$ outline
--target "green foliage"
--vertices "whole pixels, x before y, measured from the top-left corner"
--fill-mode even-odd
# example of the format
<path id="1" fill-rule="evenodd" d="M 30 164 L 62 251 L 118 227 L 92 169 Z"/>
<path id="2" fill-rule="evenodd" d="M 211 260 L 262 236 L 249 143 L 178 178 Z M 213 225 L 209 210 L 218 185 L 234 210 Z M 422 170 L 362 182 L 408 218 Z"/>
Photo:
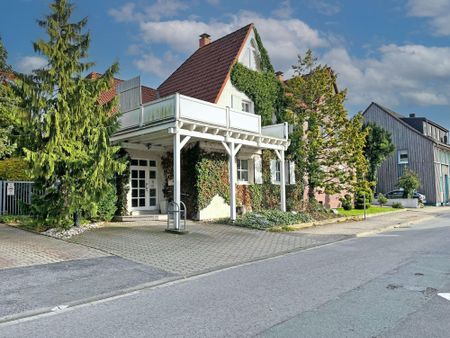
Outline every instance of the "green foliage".
<path id="1" fill-rule="evenodd" d="M 17 147 L 17 146 L 12 137 L 13 131 L 13 121 L 12 114 L 14 110 L 13 107 L 13 103 L 15 102 L 13 94 L 10 87 L 10 83 L 11 81 L 8 75 L 11 71 L 11 67 L 7 63 L 7 52 L 3 45 L 1 38 L 0 39 L 0 159 L 4 158 L 13 154 Z"/>
<path id="2" fill-rule="evenodd" d="M 351 210 L 353 209 L 353 205 L 352 196 L 348 194 L 347 194 L 342 198 L 340 199 L 342 206 L 343 209 L 347 211 Z"/>
<path id="3" fill-rule="evenodd" d="M 275 227 L 283 226 L 287 226 L 297 224 L 310 222 L 313 220 L 309 215 L 301 213 L 285 212 L 278 210 L 263 210 L 265 211 L 253 212 L 247 213 L 237 218 L 233 224 L 239 226 L 256 229 L 264 230 L 269 229 Z"/>
<path id="4" fill-rule="evenodd" d="M 105 192 L 101 197 L 96 204 L 96 209 L 92 215 L 88 215 L 88 218 L 92 220 L 109 221 L 112 219 L 116 212 L 117 208 L 117 195 L 115 185 L 111 184 L 106 187 Z"/>
<path id="5" fill-rule="evenodd" d="M 364 176 L 367 169 L 367 163 L 363 151 L 367 132 L 361 131 L 363 120 L 361 114 L 357 114 L 354 118 L 350 119 L 344 105 L 346 97 L 346 90 L 336 92 L 336 76 L 332 70 L 325 65 L 316 65 L 312 52 L 308 51 L 304 57 L 299 56 L 298 63 L 294 68 L 296 76 L 286 82 L 287 108 L 282 119 L 293 126 L 293 132 L 290 137 L 291 143 L 289 150 L 290 157 L 294 160 L 299 171 L 298 177 L 306 177 L 305 184 L 308 189 L 308 197 L 310 201 L 314 200 L 316 192 L 324 192 L 328 194 L 338 193 L 344 190 L 352 191 L 359 179 Z"/>
<path id="6" fill-rule="evenodd" d="M 30 180 L 30 176 L 27 171 L 28 165 L 26 161 L 22 158 L 8 158 L 0 161 L 0 180 L 21 180 L 26 181 Z"/>
<path id="7" fill-rule="evenodd" d="M 130 162 L 130 158 L 128 154 L 124 149 L 120 149 L 116 155 L 119 160 L 127 164 L 126 169 L 121 173 L 116 173 L 115 178 L 115 187 L 117 196 L 116 203 L 116 210 L 115 214 L 118 216 L 123 216 L 127 215 L 128 211 L 128 200 L 127 195 L 129 190 Z"/>
<path id="8" fill-rule="evenodd" d="M 364 209 L 364 198 L 365 200 L 366 209 L 370 208 L 371 204 L 373 200 L 373 195 L 372 186 L 370 182 L 366 181 L 361 181 L 363 182 L 359 182 L 355 189 L 355 199 L 354 206 L 355 204 L 355 209 Z"/>
<path id="9" fill-rule="evenodd" d="M 388 201 L 388 200 L 381 192 L 378 196 L 378 202 L 381 207 L 383 207 Z"/>
<path id="10" fill-rule="evenodd" d="M 87 22 L 86 18 L 74 23 L 69 21 L 74 7 L 65 0 L 57 0 L 50 5 L 51 13 L 37 23 L 47 32 L 48 41 L 40 39 L 34 43 L 34 49 L 47 59 L 47 67 L 37 70 L 30 76 L 20 76 L 21 84 L 18 90 L 23 100 L 23 110 L 29 113 L 30 144 L 24 150 L 31 169 L 32 175 L 43 194 L 34 200 L 33 207 L 35 216 L 44 222 L 54 225 L 69 226 L 72 222 L 72 215 L 95 214 L 95 208 L 105 193 L 115 173 L 121 173 L 126 167 L 125 163 L 115 157 L 121 146 L 110 146 L 109 141 L 110 137 L 117 128 L 117 114 L 112 114 L 116 106 L 116 99 L 102 105 L 98 100 L 101 93 L 110 89 L 113 84 L 113 76 L 118 70 L 118 65 L 114 64 L 101 77 L 93 79 L 84 77 L 84 73 L 94 65 L 83 61 L 87 56 L 91 36 L 83 31 Z"/>
<path id="11" fill-rule="evenodd" d="M 413 197 L 413 193 L 420 187 L 421 183 L 419 178 L 417 174 L 413 171 L 409 169 L 405 169 L 404 173 L 399 179 L 397 185 L 398 188 L 402 188 L 404 191 L 404 198 L 411 198 Z"/>
<path id="12" fill-rule="evenodd" d="M 385 160 L 395 149 L 393 142 L 392 144 L 391 134 L 383 128 L 372 122 L 363 125 L 363 131 L 366 131 L 367 133 L 366 143 L 364 149 L 364 154 L 368 162 L 368 166 L 367 179 L 372 182 L 376 182 L 377 178 L 377 172 L 379 168 Z"/>
<path id="13" fill-rule="evenodd" d="M 210 202 L 215 195 L 221 196 L 229 204 L 229 198 L 230 188 L 228 180 L 228 161 L 226 155 L 219 153 L 203 153 L 201 157 L 195 166 L 196 178 L 197 176 L 196 185 L 198 196 L 198 211 L 208 206 Z"/>
<path id="14" fill-rule="evenodd" d="M 264 47 L 258 33 L 255 28 L 255 37 L 261 57 L 261 71 L 255 71 L 250 69 L 239 63 L 234 64 L 231 73 L 231 80 L 234 86 L 239 90 L 245 93 L 254 103 L 255 109 L 255 113 L 261 116 L 262 125 L 268 125 L 272 123 L 272 116 L 274 112 L 277 117 L 280 117 L 285 106 L 284 91 L 283 87 L 275 75 L 274 70 L 267 52 Z"/>
<path id="15" fill-rule="evenodd" d="M 404 207 L 402 203 L 400 202 L 396 202 L 392 204 L 392 208 L 397 209 L 403 209 Z"/>

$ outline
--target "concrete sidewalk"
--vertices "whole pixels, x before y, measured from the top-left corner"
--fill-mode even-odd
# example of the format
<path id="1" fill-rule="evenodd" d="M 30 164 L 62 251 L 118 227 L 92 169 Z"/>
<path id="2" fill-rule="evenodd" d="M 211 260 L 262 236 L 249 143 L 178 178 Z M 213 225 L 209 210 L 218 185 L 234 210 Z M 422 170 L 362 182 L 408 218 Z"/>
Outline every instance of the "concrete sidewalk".
<path id="1" fill-rule="evenodd" d="M 362 219 L 343 222 L 338 221 L 334 223 L 321 225 L 302 229 L 295 231 L 295 235 L 340 235 L 361 237 L 370 235 L 385 231 L 396 229 L 396 228 L 407 227 L 415 223 L 424 221 L 450 213 L 450 207 L 429 207 L 422 209 L 408 209 L 401 212 L 373 215 L 365 220 Z"/>

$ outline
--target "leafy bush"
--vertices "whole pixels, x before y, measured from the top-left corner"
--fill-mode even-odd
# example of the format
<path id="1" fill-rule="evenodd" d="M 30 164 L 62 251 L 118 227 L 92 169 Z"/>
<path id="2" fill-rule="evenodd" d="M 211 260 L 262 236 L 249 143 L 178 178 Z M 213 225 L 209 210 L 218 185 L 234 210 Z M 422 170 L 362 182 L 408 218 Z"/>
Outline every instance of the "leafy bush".
<path id="1" fill-rule="evenodd" d="M 378 196 L 378 201 L 380 206 L 383 207 L 388 201 L 388 200 L 381 192 Z"/>
<path id="2" fill-rule="evenodd" d="M 23 158 L 8 158 L 0 161 L 0 179 L 7 180 L 20 180 L 27 181 L 31 179 L 30 175 L 27 173 L 28 165 Z"/>
<path id="3" fill-rule="evenodd" d="M 398 209 L 402 209 L 404 208 L 401 202 L 396 202 L 392 204 L 392 208 Z"/>
<path id="4" fill-rule="evenodd" d="M 414 191 L 418 189 L 420 187 L 421 183 L 419 178 L 417 174 L 413 171 L 409 169 L 406 169 L 404 173 L 399 179 L 397 186 L 397 187 L 405 189 L 404 190 L 404 198 L 412 198 Z"/>
<path id="5" fill-rule="evenodd" d="M 347 211 L 352 210 L 353 208 L 352 198 L 351 195 L 347 194 L 342 198 L 340 198 L 340 200 L 342 204 L 342 208 Z"/>
<path id="6" fill-rule="evenodd" d="M 272 228 L 278 226 L 284 227 L 295 224 L 311 222 L 313 219 L 309 215 L 301 213 L 285 212 L 278 210 L 266 210 L 264 211 L 247 213 L 237 219 L 234 223 L 234 225 L 256 229 L 260 229 L 263 230 Z"/>

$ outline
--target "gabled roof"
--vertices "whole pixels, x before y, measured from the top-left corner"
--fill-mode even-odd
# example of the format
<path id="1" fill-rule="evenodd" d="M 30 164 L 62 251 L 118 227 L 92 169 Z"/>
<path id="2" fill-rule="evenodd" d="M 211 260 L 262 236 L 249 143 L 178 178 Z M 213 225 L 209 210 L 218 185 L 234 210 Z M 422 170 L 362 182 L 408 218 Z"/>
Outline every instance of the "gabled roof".
<path id="1" fill-rule="evenodd" d="M 450 145 L 446 144 L 445 144 L 430 137 L 419 131 L 415 128 L 403 120 L 405 117 L 402 115 L 398 113 L 375 102 L 372 102 L 364 111 L 362 114 L 364 116 L 371 106 L 374 105 L 376 106 L 392 117 L 396 120 L 401 124 L 415 133 L 428 140 L 438 145 L 445 147 L 446 149 L 450 149 Z"/>
<path id="2" fill-rule="evenodd" d="M 216 103 L 230 75 L 231 68 L 237 60 L 247 38 L 253 27 L 253 23 L 242 28 L 202 47 L 198 49 L 176 70 L 158 87 L 158 92 L 160 97 L 168 96 L 177 92 L 181 94 L 189 96 L 209 102 Z"/>

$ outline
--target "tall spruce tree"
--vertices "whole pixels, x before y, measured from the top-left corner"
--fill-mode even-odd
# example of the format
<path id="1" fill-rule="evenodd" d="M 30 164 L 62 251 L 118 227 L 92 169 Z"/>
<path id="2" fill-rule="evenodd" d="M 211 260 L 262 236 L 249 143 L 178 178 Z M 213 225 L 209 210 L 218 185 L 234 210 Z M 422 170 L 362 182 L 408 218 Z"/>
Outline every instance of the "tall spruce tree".
<path id="1" fill-rule="evenodd" d="M 99 78 L 86 78 L 83 73 L 92 67 L 93 63 L 84 61 L 88 55 L 90 35 L 83 31 L 87 23 L 87 17 L 77 22 L 70 21 L 74 7 L 66 0 L 56 0 L 50 6 L 51 13 L 37 23 L 46 31 L 48 39 L 35 41 L 34 50 L 47 58 L 47 66 L 34 71 L 31 76 L 22 76 L 20 92 L 24 100 L 24 109 L 29 112 L 33 141 L 25 150 L 27 160 L 30 164 L 32 174 L 44 194 L 34 200 L 33 211 L 42 221 L 53 225 L 68 226 L 84 214 L 94 215 L 98 204 L 115 173 L 125 170 L 125 165 L 115 157 L 120 147 L 110 145 L 109 138 L 117 127 L 116 100 L 101 105 L 99 99 L 101 93 L 110 89 L 113 84 L 113 77 L 119 67 L 115 63 Z"/>
<path id="2" fill-rule="evenodd" d="M 366 133 L 361 131 L 363 117 L 359 114 L 350 119 L 344 105 L 346 97 L 346 90 L 336 91 L 336 76 L 332 70 L 325 65 L 318 65 L 310 49 L 303 57 L 299 55 L 298 64 L 294 66 L 295 76 L 286 82 L 286 89 L 288 104 L 284 119 L 294 126 L 291 136 L 291 145 L 289 151 L 297 166 L 300 177 L 304 177 L 309 200 L 314 201 L 316 192 L 334 193 L 353 190 L 358 180 L 366 170 L 367 165 L 363 151 Z"/>

